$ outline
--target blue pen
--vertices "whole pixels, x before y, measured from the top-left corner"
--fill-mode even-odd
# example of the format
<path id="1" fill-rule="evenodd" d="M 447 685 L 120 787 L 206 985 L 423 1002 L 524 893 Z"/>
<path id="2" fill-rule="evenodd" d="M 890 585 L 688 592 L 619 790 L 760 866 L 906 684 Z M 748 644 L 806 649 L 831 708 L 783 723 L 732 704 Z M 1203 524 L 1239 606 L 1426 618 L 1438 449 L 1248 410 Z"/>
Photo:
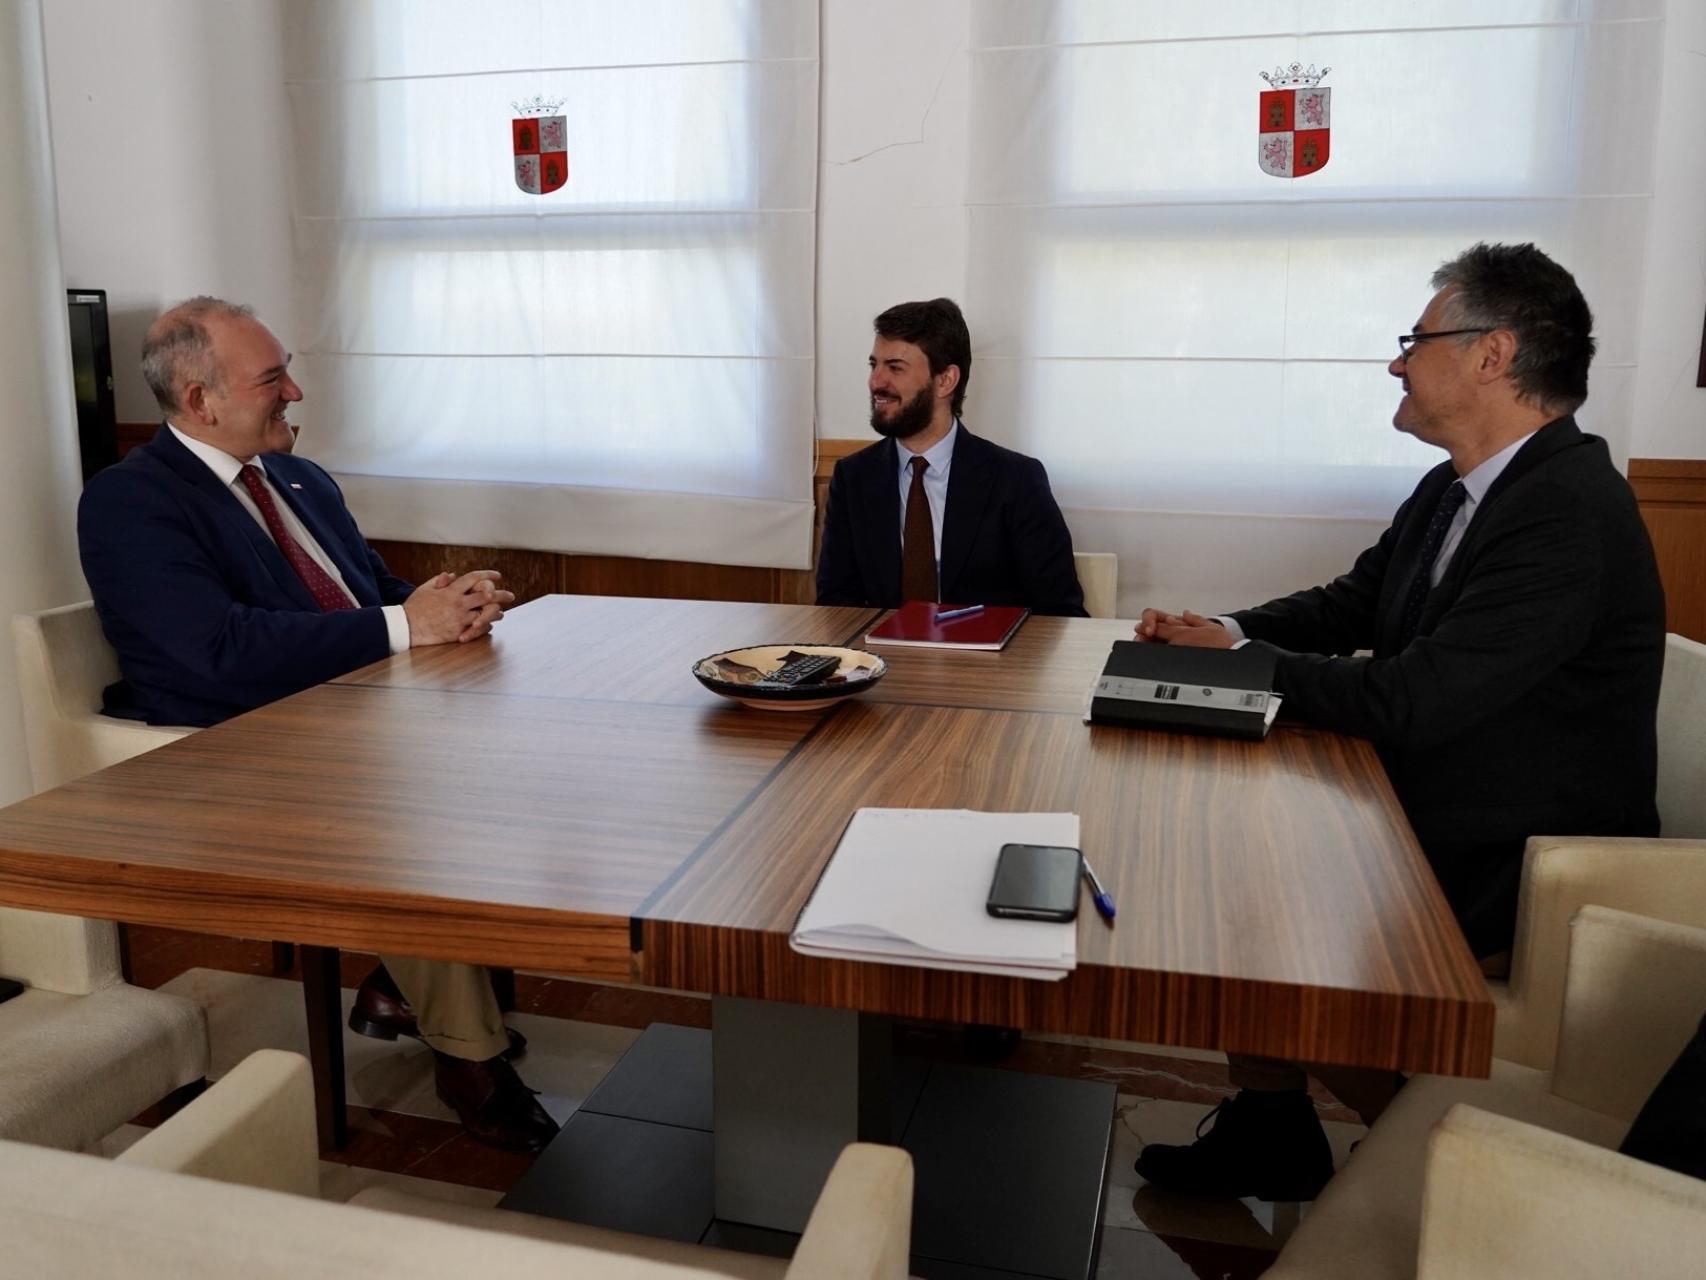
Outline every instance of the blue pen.
<path id="1" fill-rule="evenodd" d="M 1088 862 L 1081 857 L 1082 875 L 1091 892 L 1096 909 L 1110 925 L 1114 920 L 1116 912 L 1112 898 L 1106 891 Z"/>
<path id="2" fill-rule="evenodd" d="M 940 611 L 935 614 L 934 621 L 940 623 L 977 615 L 983 611 L 984 606 L 980 604 L 950 610 Z"/>

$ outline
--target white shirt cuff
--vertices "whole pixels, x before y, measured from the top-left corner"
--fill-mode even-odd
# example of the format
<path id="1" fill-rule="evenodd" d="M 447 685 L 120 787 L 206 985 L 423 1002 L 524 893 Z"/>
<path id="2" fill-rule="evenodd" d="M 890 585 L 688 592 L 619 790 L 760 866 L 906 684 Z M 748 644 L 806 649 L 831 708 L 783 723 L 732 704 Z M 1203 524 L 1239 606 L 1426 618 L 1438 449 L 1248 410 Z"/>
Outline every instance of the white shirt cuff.
<path id="1" fill-rule="evenodd" d="M 411 633 L 404 606 L 400 605 L 391 605 L 381 607 L 386 623 L 390 650 L 393 655 L 406 653 L 411 647 Z"/>
<path id="2" fill-rule="evenodd" d="M 1244 643 L 1247 639 L 1238 623 L 1229 615 L 1217 615 L 1212 619 L 1224 627 L 1234 638 L 1236 642 Z"/>

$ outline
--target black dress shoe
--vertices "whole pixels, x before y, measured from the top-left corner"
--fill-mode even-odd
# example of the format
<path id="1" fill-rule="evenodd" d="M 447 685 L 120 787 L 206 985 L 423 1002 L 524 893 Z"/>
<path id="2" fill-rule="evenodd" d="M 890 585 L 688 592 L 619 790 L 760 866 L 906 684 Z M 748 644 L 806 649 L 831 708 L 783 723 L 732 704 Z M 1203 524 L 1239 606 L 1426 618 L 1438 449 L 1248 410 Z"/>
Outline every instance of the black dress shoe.
<path id="1" fill-rule="evenodd" d="M 438 1098 L 455 1110 L 465 1130 L 478 1141 L 498 1149 L 537 1153 L 545 1148 L 560 1128 L 536 1100 L 535 1091 L 526 1087 L 507 1060 L 500 1056 L 481 1062 L 460 1059 L 435 1051 L 435 1079 Z"/>
<path id="2" fill-rule="evenodd" d="M 1158 1188 L 1194 1195 L 1228 1198 L 1252 1197 L 1272 1201 L 1314 1200 L 1333 1172 L 1331 1150 L 1309 1095 L 1304 1091 L 1265 1092 L 1244 1090 L 1219 1105 L 1198 1124 L 1198 1140 L 1189 1145 L 1149 1144 L 1134 1164 L 1137 1172 Z M 1202 1129 L 1213 1120 L 1207 1134 Z"/>
<path id="3" fill-rule="evenodd" d="M 389 1041 L 402 1036 L 421 1039 L 416 1015 L 398 988 L 385 966 L 381 963 L 368 976 L 359 988 L 348 1019 L 350 1029 L 364 1036 Z M 509 1044 L 502 1056 L 512 1061 L 526 1053 L 527 1041 L 522 1032 L 506 1027 Z"/>

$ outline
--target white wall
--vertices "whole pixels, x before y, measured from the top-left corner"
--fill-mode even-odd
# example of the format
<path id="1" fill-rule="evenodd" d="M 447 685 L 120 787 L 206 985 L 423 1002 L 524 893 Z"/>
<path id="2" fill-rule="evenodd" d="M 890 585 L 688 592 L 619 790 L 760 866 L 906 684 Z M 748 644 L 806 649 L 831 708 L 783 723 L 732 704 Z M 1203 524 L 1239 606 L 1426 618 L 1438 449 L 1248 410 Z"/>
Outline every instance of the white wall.
<path id="1" fill-rule="evenodd" d="M 290 348 L 296 332 L 291 280 L 290 157 L 279 0 L 48 0 L 45 10 L 49 92 L 64 275 L 71 286 L 108 290 L 118 420 L 147 422 L 158 413 L 136 366 L 146 323 L 172 302 L 203 292 L 250 304 Z"/>
<path id="2" fill-rule="evenodd" d="M 1655 182 L 1650 225 L 1630 455 L 1636 457 L 1706 459 L 1706 388 L 1696 387 L 1706 306 L 1706 77 L 1706 0 L 1669 0 L 1656 144 Z"/>
<path id="3" fill-rule="evenodd" d="M 897 302 L 943 296 L 964 299 L 966 282 L 966 148 L 969 96 L 968 22 L 970 0 L 827 0 L 822 19 L 818 272 L 817 429 L 821 438 L 876 438 L 870 431 L 866 382 L 874 316 Z M 975 347 L 966 417 L 975 421 L 977 324 L 969 317 Z"/>

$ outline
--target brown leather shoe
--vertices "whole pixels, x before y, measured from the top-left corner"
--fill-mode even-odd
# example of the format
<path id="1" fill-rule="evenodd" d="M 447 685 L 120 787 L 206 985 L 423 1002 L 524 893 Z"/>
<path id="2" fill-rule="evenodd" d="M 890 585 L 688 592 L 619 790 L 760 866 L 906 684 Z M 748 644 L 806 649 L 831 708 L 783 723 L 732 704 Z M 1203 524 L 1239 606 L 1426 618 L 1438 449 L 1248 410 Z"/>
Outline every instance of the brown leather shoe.
<path id="1" fill-rule="evenodd" d="M 539 1153 L 557 1133 L 559 1126 L 536 1100 L 535 1092 L 525 1086 L 511 1065 L 501 1056 L 481 1062 L 460 1059 L 435 1051 L 435 1076 L 438 1098 L 456 1111 L 465 1130 L 478 1141 L 500 1149 Z"/>
<path id="2" fill-rule="evenodd" d="M 389 1041 L 402 1036 L 420 1039 L 417 1017 L 384 965 L 380 963 L 368 976 L 359 988 L 348 1019 L 350 1029 L 364 1036 Z M 522 1032 L 506 1027 L 509 1045 L 502 1056 L 513 1061 L 526 1053 L 527 1041 Z"/>

